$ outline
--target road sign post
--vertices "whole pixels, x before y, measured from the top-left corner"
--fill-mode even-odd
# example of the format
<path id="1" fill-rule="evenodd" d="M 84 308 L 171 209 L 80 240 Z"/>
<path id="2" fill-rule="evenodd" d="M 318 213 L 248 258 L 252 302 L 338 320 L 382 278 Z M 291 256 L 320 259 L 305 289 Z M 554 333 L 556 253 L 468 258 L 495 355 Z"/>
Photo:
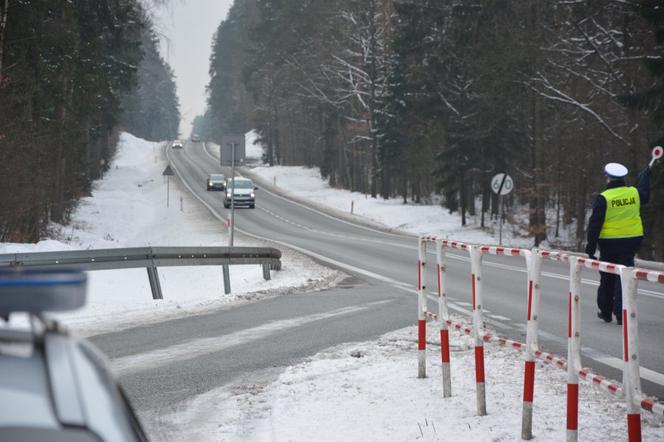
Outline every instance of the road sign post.
<path id="1" fill-rule="evenodd" d="M 162 175 L 166 177 L 167 181 L 167 199 L 166 203 L 167 203 L 166 207 L 169 208 L 170 196 L 170 176 L 174 176 L 174 173 L 170 165 L 167 165 L 167 166 L 163 172 Z"/>
<path id="2" fill-rule="evenodd" d="M 233 248 L 234 238 L 234 228 L 235 224 L 234 217 L 234 202 L 235 180 L 235 157 L 236 143 L 230 143 L 231 149 L 231 155 L 232 171 L 231 175 L 232 179 L 231 194 L 231 226 L 229 238 L 229 246 Z"/>
<path id="3" fill-rule="evenodd" d="M 231 203 L 229 242 L 229 246 L 232 247 L 234 243 L 234 231 L 235 221 L 234 216 L 235 206 L 234 202 L 235 180 L 235 167 L 237 162 L 244 165 L 245 153 L 245 136 L 242 134 L 238 135 L 226 135 L 222 136 L 220 148 L 220 166 L 231 166 L 232 170 L 231 177 L 232 178 L 230 191 L 231 197 Z M 225 190 L 228 192 L 229 188 Z"/>
<path id="4" fill-rule="evenodd" d="M 514 186 L 512 178 L 505 173 L 499 173 L 492 178 L 491 183 L 491 190 L 498 195 L 499 201 L 499 245 L 502 245 L 502 233 L 504 213 L 504 209 L 503 196 L 509 194 L 512 190 Z"/>

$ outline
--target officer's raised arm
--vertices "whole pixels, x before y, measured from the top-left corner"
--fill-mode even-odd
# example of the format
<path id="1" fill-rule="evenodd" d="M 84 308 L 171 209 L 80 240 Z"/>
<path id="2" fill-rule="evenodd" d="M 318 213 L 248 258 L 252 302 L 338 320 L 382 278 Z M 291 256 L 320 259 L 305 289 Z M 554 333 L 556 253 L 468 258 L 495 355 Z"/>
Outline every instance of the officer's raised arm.
<path id="1" fill-rule="evenodd" d="M 650 177 L 651 171 L 649 167 L 646 167 L 639 173 L 638 178 L 637 188 L 639 195 L 641 205 L 647 204 L 649 202 L 650 192 Z"/>

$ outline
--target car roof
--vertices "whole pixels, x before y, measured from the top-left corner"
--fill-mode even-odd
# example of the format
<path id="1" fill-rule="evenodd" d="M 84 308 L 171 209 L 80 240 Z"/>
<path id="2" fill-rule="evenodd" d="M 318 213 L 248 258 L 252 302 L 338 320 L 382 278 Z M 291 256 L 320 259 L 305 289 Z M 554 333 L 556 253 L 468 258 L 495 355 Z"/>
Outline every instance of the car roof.
<path id="1" fill-rule="evenodd" d="M 68 426 L 88 429 L 92 433 L 103 435 L 104 440 L 123 441 L 136 441 L 126 411 L 121 403 L 117 387 L 108 370 L 105 358 L 85 340 L 52 332 L 48 332 L 39 338 L 41 345 L 22 339 L 19 347 L 13 343 L 20 336 L 16 333 L 6 333 L 12 329 L 3 329 L 0 341 L 6 344 L 0 346 L 0 395 L 12 407 L 0 407 L 0 440 L 24 440 L 4 438 L 3 434 L 30 435 L 29 428 L 41 428 L 51 430 L 55 436 L 43 440 L 67 440 L 55 438 L 58 431 Z M 73 436 L 70 440 L 91 440 L 82 433 L 78 439 Z"/>
<path id="2" fill-rule="evenodd" d="M 101 441 L 133 442 L 144 439 L 144 435 L 119 386 L 112 377 L 106 358 L 87 341 L 68 334 L 64 328 L 55 322 L 42 320 L 41 313 L 52 311 L 62 311 L 80 308 L 84 303 L 87 278 L 83 272 L 34 270 L 30 271 L 0 271 L 0 314 L 26 312 L 35 318 L 29 330 L 14 326 L 8 321 L 0 326 L 0 396 L 3 403 L 12 406 L 0 406 L 0 440 Z"/>

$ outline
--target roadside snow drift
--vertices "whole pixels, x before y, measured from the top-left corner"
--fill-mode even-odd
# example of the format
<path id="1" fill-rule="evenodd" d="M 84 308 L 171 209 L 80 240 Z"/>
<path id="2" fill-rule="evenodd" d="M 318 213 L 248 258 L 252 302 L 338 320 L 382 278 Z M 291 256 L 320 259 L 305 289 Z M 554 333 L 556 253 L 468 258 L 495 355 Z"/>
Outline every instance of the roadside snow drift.
<path id="1" fill-rule="evenodd" d="M 139 139 L 127 133 L 122 133 L 117 155 L 105 177 L 96 183 L 92 196 L 82 199 L 68 226 L 52 225 L 52 238 L 35 244 L 18 244 L 0 243 L 0 253 L 13 253 L 63 250 L 152 246 L 226 246 L 228 242 L 225 226 L 212 216 L 205 207 L 179 186 L 178 178 L 170 177 L 170 200 L 167 208 L 167 183 L 162 174 L 166 166 L 162 145 Z M 324 285 L 335 277 L 336 273 L 314 263 L 307 258 L 284 250 L 282 272 L 272 272 L 272 281 L 264 281 L 260 266 L 231 266 L 232 295 L 224 295 L 221 266 L 158 268 L 164 300 L 152 300 L 146 269 L 113 270 L 88 272 L 89 282 L 87 306 L 80 311 L 57 316 L 80 331 L 98 332 L 116 328 L 121 324 L 129 325 L 164 319 L 170 315 L 202 310 L 238 301 L 271 295 L 291 287 Z M 266 246 L 266 244 L 246 243 L 236 240 L 236 245 L 253 245 Z"/>
<path id="2" fill-rule="evenodd" d="M 184 412 L 167 418 L 177 424 L 187 422 L 186 439 L 201 441 L 412 441 L 520 441 L 523 382 L 523 362 L 522 353 L 495 345 L 485 345 L 486 364 L 487 416 L 476 416 L 473 342 L 470 337 L 451 331 L 452 397 L 445 399 L 442 393 L 439 334 L 437 327 L 429 327 L 428 342 L 427 379 L 417 379 L 417 328 L 410 327 L 381 336 L 375 341 L 356 343 L 335 347 L 287 369 L 271 384 L 261 385 L 256 382 L 232 385 L 200 396 L 183 408 Z M 566 373 L 556 367 L 538 362 L 536 373 L 533 432 L 538 441 L 559 441 L 566 439 Z M 626 434 L 625 404 L 612 398 L 587 383 L 580 383 L 579 439 L 587 441 L 625 440 Z M 664 440 L 664 429 L 644 419 L 643 440 Z M 173 440 L 186 436 L 175 434 Z"/>

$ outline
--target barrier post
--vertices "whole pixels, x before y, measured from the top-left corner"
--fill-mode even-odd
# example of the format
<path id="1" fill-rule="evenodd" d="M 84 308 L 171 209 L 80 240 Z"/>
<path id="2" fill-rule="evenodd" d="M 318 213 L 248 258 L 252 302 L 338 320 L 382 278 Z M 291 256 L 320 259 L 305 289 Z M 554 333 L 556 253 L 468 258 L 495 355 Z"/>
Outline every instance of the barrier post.
<path id="1" fill-rule="evenodd" d="M 640 404 L 636 401 L 642 397 L 639 367 L 638 326 L 636 297 L 637 289 L 637 280 L 634 273 L 634 268 L 628 267 L 620 267 L 620 273 L 622 290 L 623 340 L 624 368 L 623 381 L 627 410 L 628 442 L 641 442 L 641 423 Z"/>
<path id="2" fill-rule="evenodd" d="M 426 378 L 426 328 L 425 311 L 427 306 L 426 293 L 426 286 L 424 282 L 426 259 L 426 243 L 421 236 L 418 240 L 418 283 L 417 287 L 418 293 L 418 372 L 418 378 Z"/>
<path id="3" fill-rule="evenodd" d="M 437 241 L 436 244 L 438 295 L 438 313 L 440 324 L 441 358 L 442 360 L 442 373 L 443 395 L 446 398 L 451 396 L 451 379 L 450 358 L 449 335 L 449 329 L 448 325 L 449 315 L 445 286 L 446 280 L 446 265 L 444 249 L 441 241 Z"/>
<path id="4" fill-rule="evenodd" d="M 151 289 L 153 299 L 157 300 L 158 299 L 163 299 L 162 291 L 159 277 L 157 267 L 152 266 L 146 268 L 147 270 L 149 282 Z"/>
<path id="5" fill-rule="evenodd" d="M 528 280 L 527 291 L 528 295 L 527 306 L 527 330 L 525 356 L 525 367 L 523 400 L 522 421 L 522 439 L 529 440 L 533 438 L 532 429 L 534 391 L 535 371 L 535 352 L 539 348 L 538 339 L 538 329 L 539 303 L 541 288 L 541 271 L 542 257 L 536 248 L 531 251 L 527 252 L 525 256 L 528 274 Z"/>
<path id="6" fill-rule="evenodd" d="M 578 438 L 578 394 L 579 396 L 578 384 L 579 378 L 578 373 L 581 368 L 580 353 L 580 325 L 581 315 L 580 302 L 581 268 L 578 263 L 579 258 L 575 256 L 570 256 L 569 260 L 570 268 L 570 285 L 568 305 L 568 343 L 567 366 L 567 440 L 569 442 L 576 442 Z"/>
<path id="7" fill-rule="evenodd" d="M 475 359 L 477 406 L 478 415 L 482 416 L 487 414 L 486 407 L 485 376 L 483 338 L 483 331 L 484 327 L 482 311 L 483 306 L 482 295 L 482 274 L 481 267 L 482 255 L 478 246 L 470 246 L 469 249 L 471 261 L 472 302 L 473 320 L 473 335 L 475 346 Z"/>

